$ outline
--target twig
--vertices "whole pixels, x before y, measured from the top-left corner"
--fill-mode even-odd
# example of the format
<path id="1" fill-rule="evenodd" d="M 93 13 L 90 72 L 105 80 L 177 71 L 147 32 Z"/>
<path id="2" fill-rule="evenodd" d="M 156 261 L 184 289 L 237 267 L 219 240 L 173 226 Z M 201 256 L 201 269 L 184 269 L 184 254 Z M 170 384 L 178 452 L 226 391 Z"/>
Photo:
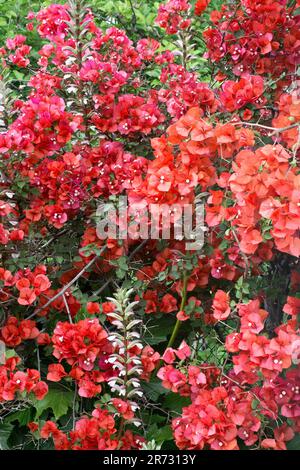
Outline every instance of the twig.
<path id="1" fill-rule="evenodd" d="M 69 323 L 73 324 L 73 322 L 69 307 L 68 303 L 67 302 L 65 294 L 62 295 L 63 299 L 67 312 L 69 320 Z"/>
<path id="2" fill-rule="evenodd" d="M 244 260 L 245 264 L 246 272 L 245 270 L 244 278 L 246 278 L 249 272 L 249 264 L 248 259 L 244 252 L 241 249 L 240 243 L 238 239 L 237 235 L 232 226 L 231 229 L 236 242 L 239 248 L 239 250 Z"/>
<path id="3" fill-rule="evenodd" d="M 97 296 L 98 295 L 107 287 L 112 280 L 113 278 L 113 276 L 111 276 L 99 289 L 94 292 L 93 291 L 93 295 Z"/>
<path id="4" fill-rule="evenodd" d="M 134 249 L 130 255 L 129 254 L 128 261 L 130 262 L 135 255 L 141 250 L 148 241 L 148 239 L 145 239 Z M 93 293 L 93 295 L 98 296 L 110 283 L 113 279 L 113 276 L 110 276 L 104 284 L 97 290 Z"/>
<path id="5" fill-rule="evenodd" d="M 180 311 L 183 311 L 185 307 L 186 302 L 187 290 L 188 277 L 185 273 L 184 275 L 183 282 L 182 295 L 182 299 L 180 307 Z M 172 347 L 177 336 L 181 325 L 182 323 L 181 321 L 177 319 L 176 323 L 174 328 L 170 339 L 167 346 L 167 349 Z"/>
<path id="6" fill-rule="evenodd" d="M 44 310 L 56 300 L 64 294 L 81 276 L 93 265 L 100 255 L 105 249 L 107 247 L 103 247 L 99 255 L 97 255 L 91 260 L 89 262 L 71 281 L 67 284 L 43 306 L 39 308 L 28 317 L 25 319 L 30 319 L 36 315 L 40 312 Z"/>
<path id="7" fill-rule="evenodd" d="M 39 373 L 41 373 L 40 363 L 40 359 L 39 346 L 37 346 L 37 365 Z"/>
<path id="8" fill-rule="evenodd" d="M 239 122 L 233 123 L 233 125 L 241 125 L 251 127 L 256 127 L 271 131 L 274 131 L 268 136 L 272 136 L 277 134 L 282 133 L 291 129 L 298 127 L 300 128 L 300 122 L 295 123 L 289 126 L 288 126 L 281 128 L 277 128 L 266 126 L 256 123 L 252 123 L 241 121 Z"/>
<path id="9" fill-rule="evenodd" d="M 137 21 L 137 19 L 134 6 L 132 0 L 129 0 L 130 5 L 132 13 L 132 28 L 135 32 L 136 29 Z"/>
<path id="10" fill-rule="evenodd" d="M 148 241 L 148 239 L 146 239 L 142 241 L 132 252 L 129 256 L 128 261 L 131 261 L 134 256 L 143 248 Z"/>
<path id="11" fill-rule="evenodd" d="M 182 294 L 182 298 L 180 307 L 180 311 L 183 311 L 185 307 L 187 298 L 187 293 L 188 275 L 184 272 L 183 281 Z M 166 350 L 172 347 L 176 339 L 180 329 L 182 323 L 183 322 L 177 319 L 177 320 L 174 327 L 169 341 L 167 345 Z M 157 372 L 161 365 L 162 361 L 162 358 L 158 363 L 155 369 L 155 372 Z"/>
<path id="12" fill-rule="evenodd" d="M 74 393 L 72 409 L 73 426 L 73 430 L 74 430 L 76 422 L 76 406 L 77 390 L 77 384 L 75 381 L 75 386 Z"/>

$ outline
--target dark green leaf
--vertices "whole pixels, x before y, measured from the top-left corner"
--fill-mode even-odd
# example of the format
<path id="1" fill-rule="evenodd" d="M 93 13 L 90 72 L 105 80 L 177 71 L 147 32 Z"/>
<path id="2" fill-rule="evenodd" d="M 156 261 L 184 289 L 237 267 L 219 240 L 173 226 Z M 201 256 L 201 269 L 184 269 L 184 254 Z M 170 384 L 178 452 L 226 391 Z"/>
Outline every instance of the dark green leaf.
<path id="1" fill-rule="evenodd" d="M 172 411 L 177 413 L 181 413 L 183 407 L 189 406 L 191 402 L 189 398 L 187 397 L 181 397 L 177 394 L 170 392 L 164 401 L 164 403 L 163 408 L 167 408 Z"/>
<path id="2" fill-rule="evenodd" d="M 13 427 L 11 424 L 7 423 L 2 423 L 4 424 L 0 424 L 0 450 L 6 450 L 9 448 L 7 443 L 8 439 L 9 438 L 12 431 Z"/>
<path id="3" fill-rule="evenodd" d="M 73 397 L 73 392 L 66 390 L 62 388 L 54 387 L 50 388 L 47 394 L 43 400 L 34 399 L 34 406 L 36 410 L 36 414 L 35 417 L 36 419 L 40 417 L 44 411 L 50 408 L 53 412 L 55 419 L 59 419 L 59 418 L 67 413 L 69 408 L 72 407 Z"/>

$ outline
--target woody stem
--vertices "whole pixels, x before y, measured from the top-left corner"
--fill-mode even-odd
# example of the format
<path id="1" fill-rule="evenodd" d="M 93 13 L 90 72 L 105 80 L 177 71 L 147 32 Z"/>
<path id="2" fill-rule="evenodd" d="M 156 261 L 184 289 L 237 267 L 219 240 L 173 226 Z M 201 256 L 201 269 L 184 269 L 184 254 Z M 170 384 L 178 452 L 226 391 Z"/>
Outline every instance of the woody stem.
<path id="1" fill-rule="evenodd" d="M 172 347 L 176 339 L 182 323 L 180 320 L 177 320 L 173 330 L 169 341 L 167 347 L 168 348 Z M 186 304 L 187 290 L 187 286 L 188 278 L 186 274 L 185 274 L 183 278 L 182 298 L 180 307 L 180 311 L 184 310 L 185 304 Z"/>
<path id="2" fill-rule="evenodd" d="M 181 326 L 181 321 L 177 319 L 177 320 L 174 327 L 169 341 L 166 349 L 172 347 L 176 339 Z M 180 310 L 184 310 L 186 302 L 187 293 L 187 289 L 188 277 L 185 273 L 183 279 L 182 298 L 180 308 Z M 154 372 L 155 374 L 161 366 L 162 360 L 160 360 L 157 365 Z"/>

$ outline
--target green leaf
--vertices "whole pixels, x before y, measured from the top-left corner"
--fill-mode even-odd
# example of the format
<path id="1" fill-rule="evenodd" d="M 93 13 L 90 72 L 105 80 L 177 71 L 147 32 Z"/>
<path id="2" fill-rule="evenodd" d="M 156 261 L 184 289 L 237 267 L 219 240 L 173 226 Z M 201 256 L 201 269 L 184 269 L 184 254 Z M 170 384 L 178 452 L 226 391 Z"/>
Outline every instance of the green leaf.
<path id="1" fill-rule="evenodd" d="M 156 424 L 152 424 L 149 428 L 147 434 L 147 440 L 155 440 L 155 442 L 159 444 L 164 442 L 172 440 L 173 438 L 171 427 L 168 425 L 166 425 L 160 428 Z"/>
<path id="2" fill-rule="evenodd" d="M 256 399 L 253 399 L 251 406 L 252 410 L 255 410 L 259 407 L 257 406 L 261 403 Z"/>
<path id="3" fill-rule="evenodd" d="M 165 441 L 169 441 L 173 439 L 173 436 L 171 427 L 168 425 L 167 425 L 160 428 L 159 428 L 157 432 L 154 434 L 154 438 L 157 443 L 160 443 Z"/>
<path id="4" fill-rule="evenodd" d="M 158 430 L 157 424 L 152 424 L 148 427 L 147 432 L 147 440 L 149 441 L 153 439 L 156 434 Z"/>
<path id="5" fill-rule="evenodd" d="M 23 80 L 24 76 L 24 74 L 17 70 L 14 70 L 13 72 L 15 77 L 19 80 Z"/>
<path id="6" fill-rule="evenodd" d="M 288 450 L 300 450 L 300 434 L 297 434 L 291 441 L 286 444 Z"/>
<path id="7" fill-rule="evenodd" d="M 168 393 L 168 392 L 161 384 L 161 382 L 148 382 L 150 383 L 145 382 L 144 384 L 143 382 L 143 388 L 146 395 L 149 399 L 153 401 L 157 401 L 157 400 L 160 395 Z"/>
<path id="8" fill-rule="evenodd" d="M 9 449 L 7 442 L 9 438 L 12 431 L 13 427 L 11 424 L 5 423 L 0 425 L 0 450 L 5 450 Z"/>
<path id="9" fill-rule="evenodd" d="M 10 415 L 9 416 L 6 420 L 9 424 L 10 423 L 14 421 L 18 421 L 21 426 L 26 426 L 31 420 L 32 422 L 32 418 L 33 412 L 32 414 L 33 409 L 34 408 L 30 407 L 23 410 L 19 411 L 18 411 Z"/>
<path id="10" fill-rule="evenodd" d="M 162 317 L 164 318 L 156 319 L 155 318 L 155 322 L 154 326 L 151 322 L 147 325 L 147 330 L 148 330 L 144 338 L 145 342 L 152 345 L 160 343 L 166 341 L 168 336 L 171 334 L 172 329 L 173 325 L 170 322 L 169 318 Z"/>
<path id="11" fill-rule="evenodd" d="M 73 392 L 65 390 L 64 388 L 53 387 L 49 389 L 47 394 L 43 400 L 39 400 L 35 399 L 33 401 L 36 412 L 35 419 L 39 418 L 46 409 L 50 408 L 53 412 L 55 419 L 59 419 L 59 418 L 67 413 L 69 408 L 72 406 L 73 398 Z"/>
<path id="12" fill-rule="evenodd" d="M 16 352 L 14 351 L 16 350 L 10 349 L 6 349 L 5 354 L 6 359 L 10 359 L 10 358 L 18 356 Z"/>
<path id="13" fill-rule="evenodd" d="M 158 335 L 151 337 L 147 337 L 147 341 L 146 342 L 150 345 L 155 345 L 164 342 L 166 342 L 167 338 L 165 335 Z"/>
<path id="14" fill-rule="evenodd" d="M 190 398 L 186 397 L 181 397 L 177 394 L 170 392 L 172 393 L 169 393 L 164 402 L 163 408 L 167 408 L 174 412 L 179 413 L 181 414 L 183 406 L 184 407 L 189 406 L 191 402 Z"/>

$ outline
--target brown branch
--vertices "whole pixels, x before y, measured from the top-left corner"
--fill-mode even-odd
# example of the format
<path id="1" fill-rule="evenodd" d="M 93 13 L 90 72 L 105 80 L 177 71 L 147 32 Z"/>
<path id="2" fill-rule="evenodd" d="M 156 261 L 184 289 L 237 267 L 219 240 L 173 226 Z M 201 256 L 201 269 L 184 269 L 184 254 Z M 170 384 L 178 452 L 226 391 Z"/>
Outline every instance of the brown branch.
<path id="1" fill-rule="evenodd" d="M 231 225 L 231 231 L 238 246 L 240 252 L 244 260 L 245 264 L 245 272 L 244 277 L 245 279 L 248 275 L 249 271 L 250 268 L 248 259 L 244 252 L 241 249 L 240 243 L 236 233 L 233 227 Z"/>
<path id="2" fill-rule="evenodd" d="M 103 247 L 99 255 L 97 255 L 91 260 L 89 262 L 71 281 L 67 284 L 55 295 L 50 299 L 48 301 L 46 304 L 39 308 L 28 317 L 25 319 L 30 319 L 36 315 L 40 312 L 44 310 L 56 300 L 63 295 L 64 295 L 67 290 L 85 273 L 95 262 L 99 257 L 101 253 L 105 250 L 106 247 Z"/>
<path id="3" fill-rule="evenodd" d="M 73 323 L 72 318 L 70 311 L 69 306 L 67 302 L 65 294 L 62 295 L 63 299 L 65 305 L 69 320 L 69 323 L 73 324 L 71 323 Z"/>
<path id="4" fill-rule="evenodd" d="M 277 134 L 282 133 L 291 129 L 298 127 L 300 128 L 300 122 L 295 123 L 289 126 L 281 128 L 277 128 L 266 126 L 256 123 L 252 123 L 241 121 L 240 122 L 234 123 L 232 124 L 235 125 L 241 125 L 251 127 L 256 127 L 267 130 L 272 131 L 274 131 L 268 136 L 272 136 Z"/>

